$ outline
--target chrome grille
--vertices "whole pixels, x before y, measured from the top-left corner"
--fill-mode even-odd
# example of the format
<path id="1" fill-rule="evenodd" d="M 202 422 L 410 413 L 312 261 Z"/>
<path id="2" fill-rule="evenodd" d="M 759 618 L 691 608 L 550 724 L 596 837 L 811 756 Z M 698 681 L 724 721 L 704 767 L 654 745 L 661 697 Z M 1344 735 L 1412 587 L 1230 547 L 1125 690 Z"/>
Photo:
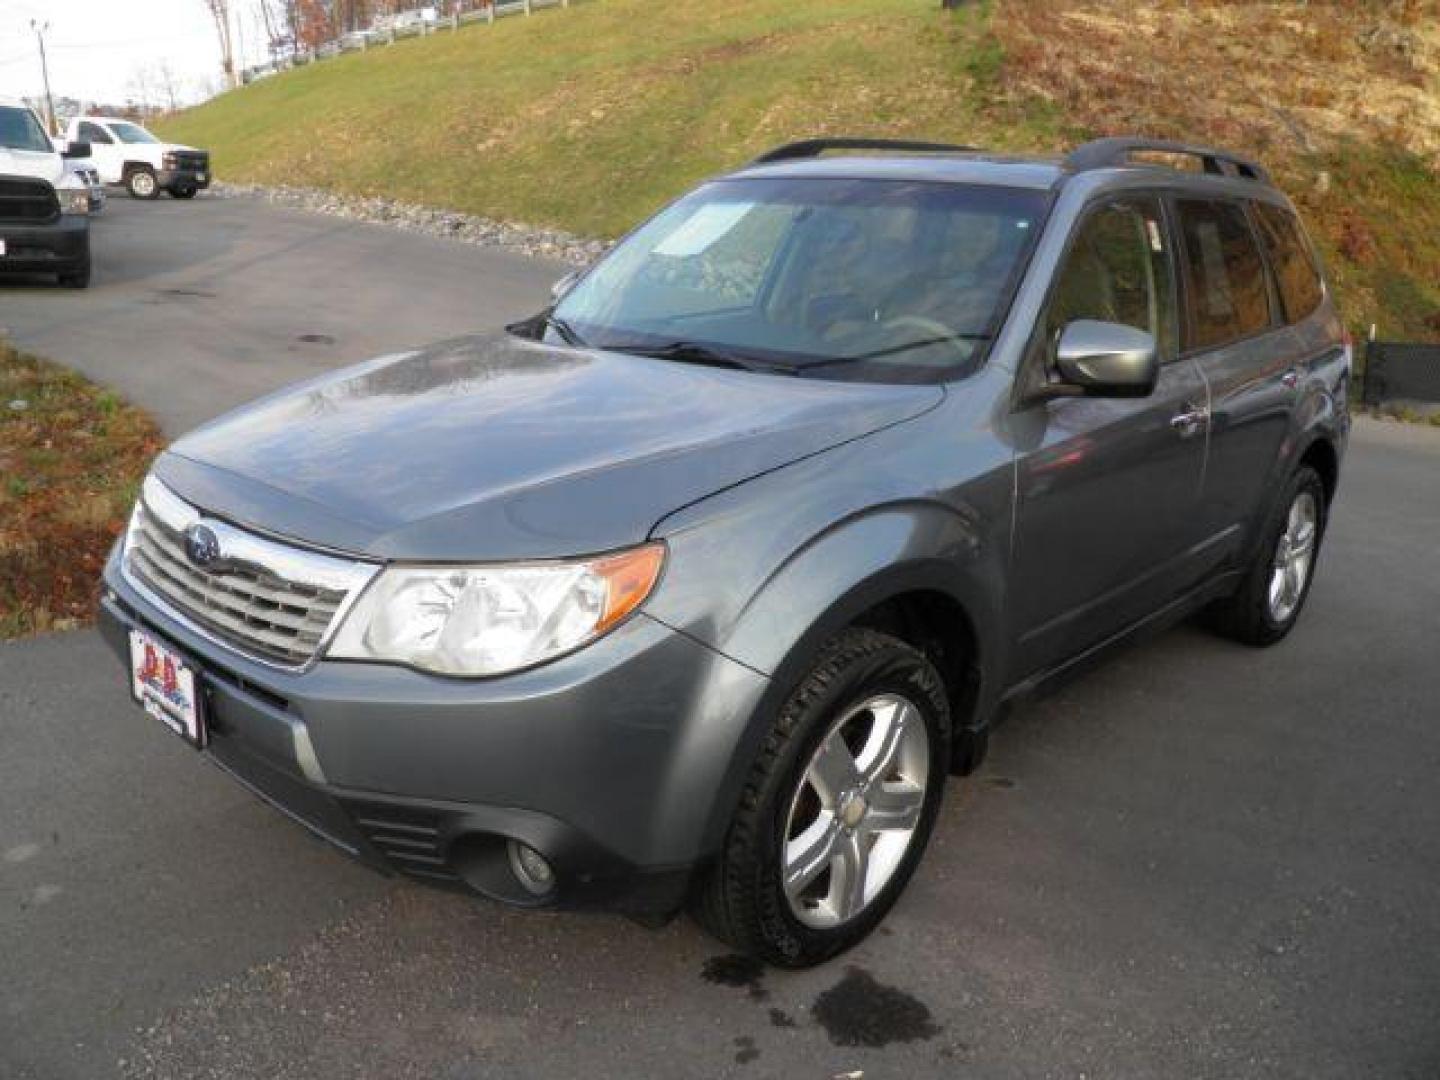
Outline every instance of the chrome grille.
<path id="1" fill-rule="evenodd" d="M 257 658 L 287 667 L 301 668 L 316 657 L 343 609 L 375 571 L 376 567 L 281 544 L 202 515 L 152 478 L 147 480 L 126 535 L 125 568 L 128 575 L 211 636 Z M 187 551 L 185 529 L 202 522 L 219 540 L 219 555 L 208 565 L 196 565 Z"/>

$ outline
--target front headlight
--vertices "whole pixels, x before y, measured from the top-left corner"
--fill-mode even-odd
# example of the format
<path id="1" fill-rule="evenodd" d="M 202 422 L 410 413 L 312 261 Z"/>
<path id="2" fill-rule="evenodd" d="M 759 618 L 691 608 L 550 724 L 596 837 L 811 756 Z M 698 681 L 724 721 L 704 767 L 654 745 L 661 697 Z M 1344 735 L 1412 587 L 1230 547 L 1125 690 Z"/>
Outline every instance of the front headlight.
<path id="1" fill-rule="evenodd" d="M 595 640 L 633 612 L 653 590 L 665 558 L 662 544 L 650 544 L 615 554 L 577 561 L 466 567 L 388 567 L 375 578 L 347 615 L 327 653 L 333 658 L 402 663 L 431 672 L 464 676 L 491 676 L 539 664 Z"/>
<path id="2" fill-rule="evenodd" d="M 89 214 L 89 194 L 88 189 L 65 188 L 57 191 L 63 214 Z"/>

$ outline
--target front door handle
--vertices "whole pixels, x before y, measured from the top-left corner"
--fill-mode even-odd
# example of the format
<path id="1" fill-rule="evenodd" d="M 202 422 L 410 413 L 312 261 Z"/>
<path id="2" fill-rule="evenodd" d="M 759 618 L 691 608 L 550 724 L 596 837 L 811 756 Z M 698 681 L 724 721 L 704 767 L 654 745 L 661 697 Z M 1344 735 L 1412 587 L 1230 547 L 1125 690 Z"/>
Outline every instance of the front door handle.
<path id="1" fill-rule="evenodd" d="M 1208 418 L 1208 408 L 1187 403 L 1184 410 L 1171 418 L 1170 425 L 1181 437 L 1187 438 L 1199 432 L 1204 426 Z"/>
<path id="2" fill-rule="evenodd" d="M 1299 369 L 1295 368 L 1291 368 L 1284 373 L 1280 379 L 1281 384 L 1288 389 L 1293 389 L 1297 387 L 1301 377 Z"/>

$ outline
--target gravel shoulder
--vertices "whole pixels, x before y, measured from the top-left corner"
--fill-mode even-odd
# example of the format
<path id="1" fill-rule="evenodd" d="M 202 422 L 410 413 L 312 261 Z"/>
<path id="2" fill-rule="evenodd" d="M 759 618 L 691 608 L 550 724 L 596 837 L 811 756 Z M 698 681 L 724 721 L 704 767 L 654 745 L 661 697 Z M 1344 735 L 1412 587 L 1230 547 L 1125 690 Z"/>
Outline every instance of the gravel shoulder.
<path id="1" fill-rule="evenodd" d="M 447 210 L 415 205 L 384 197 L 355 197 L 314 188 L 217 183 L 211 190 L 218 198 L 250 198 L 273 205 L 359 222 L 388 226 L 396 229 L 493 248 L 528 257 L 556 259 L 578 266 L 590 265 L 611 247 L 610 241 L 582 237 L 559 230 L 538 228 Z"/>

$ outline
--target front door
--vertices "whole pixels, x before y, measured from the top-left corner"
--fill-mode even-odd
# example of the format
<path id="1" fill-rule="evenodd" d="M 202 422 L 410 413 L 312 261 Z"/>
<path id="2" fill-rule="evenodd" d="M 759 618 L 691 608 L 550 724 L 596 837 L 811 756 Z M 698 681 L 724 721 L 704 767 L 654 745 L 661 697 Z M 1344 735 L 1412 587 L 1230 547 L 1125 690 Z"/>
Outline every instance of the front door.
<path id="1" fill-rule="evenodd" d="M 120 183 L 123 166 L 123 146 L 101 125 L 93 122 L 85 121 L 78 124 L 76 133 L 78 141 L 89 142 L 92 149 L 92 163 L 105 183 Z"/>
<path id="2" fill-rule="evenodd" d="M 1017 680 L 1049 669 L 1160 608 L 1195 583 L 1196 518 L 1205 464 L 1208 406 L 1206 383 L 1192 360 L 1179 357 L 1173 259 L 1165 215 L 1157 198 L 1140 195 L 1108 199 L 1090 210 L 1079 226 L 1049 299 L 1026 364 L 1050 364 L 1060 332 L 1071 320 L 1093 319 L 1135 326 L 1154 335 L 1162 364 L 1154 393 L 1139 399 L 1064 398 L 1033 404 L 1013 418 L 1020 445 L 1016 463 L 1016 516 L 1010 587 L 1012 678 Z"/>

